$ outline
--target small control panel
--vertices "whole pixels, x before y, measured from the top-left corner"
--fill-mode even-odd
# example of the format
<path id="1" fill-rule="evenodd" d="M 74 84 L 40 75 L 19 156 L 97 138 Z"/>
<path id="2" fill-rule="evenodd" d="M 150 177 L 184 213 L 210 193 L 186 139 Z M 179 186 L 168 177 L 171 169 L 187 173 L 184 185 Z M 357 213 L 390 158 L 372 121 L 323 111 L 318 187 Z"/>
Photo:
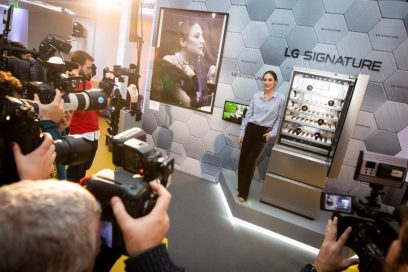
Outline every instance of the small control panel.
<path id="1" fill-rule="evenodd" d="M 357 180 L 372 183 L 393 187 L 401 187 L 407 176 L 408 160 L 387 155 L 364 151 L 360 151 L 360 153 L 354 178 Z"/>

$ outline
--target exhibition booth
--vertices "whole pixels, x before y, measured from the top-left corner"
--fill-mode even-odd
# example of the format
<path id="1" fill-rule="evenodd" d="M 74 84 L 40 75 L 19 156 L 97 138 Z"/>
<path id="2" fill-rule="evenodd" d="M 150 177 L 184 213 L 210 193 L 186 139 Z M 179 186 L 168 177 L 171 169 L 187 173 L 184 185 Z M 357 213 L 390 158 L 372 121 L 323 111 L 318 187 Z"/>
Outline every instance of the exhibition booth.
<path id="1" fill-rule="evenodd" d="M 401 204 L 405 199 L 406 160 L 408 156 L 408 34 L 408 3 L 402 1 L 270 0 L 231 0 L 175 1 L 159 0 L 151 7 L 139 7 L 129 0 L 111 23 L 102 18 L 56 16 L 51 21 L 64 20 L 70 24 L 74 21 L 81 23 L 87 32 L 87 36 L 77 38 L 74 47 L 88 51 L 94 56 L 101 76 L 103 67 L 117 63 L 125 67 L 135 64 L 138 69 L 137 82 L 140 115 L 136 118 L 130 108 L 118 111 L 118 133 L 133 127 L 141 127 L 146 133 L 146 142 L 164 155 L 173 157 L 176 170 L 219 184 L 233 217 L 243 220 L 316 248 L 320 247 L 326 223 L 332 212 L 321 209 L 322 192 L 364 199 L 372 190 L 369 184 L 378 183 L 377 176 L 382 180 L 397 179 L 397 184 L 387 184 L 384 202 L 393 206 Z M 240 126 L 254 94 L 263 89 L 262 77 L 268 69 L 277 74 L 277 92 L 286 98 L 276 137 L 266 145 L 260 156 L 254 173 L 248 201 L 240 202 L 236 196 L 238 163 L 240 155 Z M 47 25 L 40 16 L 32 15 L 24 24 L 31 29 L 24 42 L 35 48 L 39 43 L 35 37 L 41 36 L 40 27 Z M 363 161 L 391 166 L 382 172 L 370 172 L 370 165 Z M 195 29 L 194 39 L 195 47 L 184 49 L 189 38 L 186 29 Z M 116 83 L 121 86 L 122 98 L 128 98 L 127 82 Z M 342 198 L 342 212 L 346 212 L 352 202 Z M 187 49 L 198 56 L 188 61 L 184 56 Z M 128 37 L 135 27 L 138 34 L 129 42 Z M 52 31 L 63 32 L 69 36 L 71 29 Z M 151 15 L 144 14 L 144 9 L 150 9 Z M 118 41 L 115 45 L 106 39 Z M 109 50 L 118 54 L 105 54 Z"/>

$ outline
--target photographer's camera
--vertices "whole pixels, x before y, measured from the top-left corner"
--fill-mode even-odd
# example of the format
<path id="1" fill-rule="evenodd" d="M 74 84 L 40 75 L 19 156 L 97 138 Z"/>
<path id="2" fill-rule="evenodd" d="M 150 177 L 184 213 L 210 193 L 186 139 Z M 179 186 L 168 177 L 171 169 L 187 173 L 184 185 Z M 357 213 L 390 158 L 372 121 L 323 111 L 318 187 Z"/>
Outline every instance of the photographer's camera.
<path id="1" fill-rule="evenodd" d="M 393 241 L 397 239 L 400 227 L 401 219 L 398 213 L 398 209 L 393 209 L 383 206 L 380 197 L 383 193 L 384 186 L 397 188 L 401 188 L 406 178 L 408 165 L 406 159 L 397 158 L 386 155 L 360 151 L 357 166 L 355 172 L 354 179 L 363 182 L 368 182 L 371 189 L 370 194 L 363 200 L 350 202 L 353 197 L 323 193 L 322 195 L 321 208 L 329 211 L 333 211 L 333 217 L 338 217 L 338 238 L 351 225 L 352 230 L 344 246 L 350 247 L 359 257 L 359 271 L 366 272 L 373 272 L 382 271 L 384 264 L 386 255 Z M 346 206 L 342 206 L 345 202 L 349 203 Z M 349 210 L 344 207 L 351 205 Z"/>
<path id="2" fill-rule="evenodd" d="M 141 217 L 149 213 L 153 208 L 156 202 L 157 197 L 150 187 L 148 182 L 155 181 L 160 183 L 164 186 L 168 186 L 171 175 L 174 169 L 174 159 L 170 157 L 166 157 L 145 142 L 139 139 L 144 139 L 145 135 L 144 131 L 138 128 L 133 128 L 117 135 L 112 139 L 113 149 L 113 163 L 118 167 L 116 171 L 105 169 L 92 176 L 86 183 L 86 187 L 96 198 L 100 202 L 102 209 L 101 221 L 102 221 L 101 237 L 107 247 L 116 249 L 125 252 L 121 231 L 117 224 L 111 208 L 110 201 L 113 196 L 119 196 L 122 200 L 128 213 L 135 218 Z"/>

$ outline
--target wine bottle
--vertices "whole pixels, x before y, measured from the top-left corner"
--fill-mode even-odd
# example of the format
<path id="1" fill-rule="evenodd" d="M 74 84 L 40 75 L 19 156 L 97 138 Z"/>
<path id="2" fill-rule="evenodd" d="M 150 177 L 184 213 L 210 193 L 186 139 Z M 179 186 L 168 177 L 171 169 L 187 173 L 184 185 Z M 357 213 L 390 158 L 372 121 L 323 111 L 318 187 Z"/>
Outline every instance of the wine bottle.
<path id="1" fill-rule="evenodd" d="M 295 132 L 298 136 L 302 131 L 303 130 L 299 127 L 295 129 Z"/>

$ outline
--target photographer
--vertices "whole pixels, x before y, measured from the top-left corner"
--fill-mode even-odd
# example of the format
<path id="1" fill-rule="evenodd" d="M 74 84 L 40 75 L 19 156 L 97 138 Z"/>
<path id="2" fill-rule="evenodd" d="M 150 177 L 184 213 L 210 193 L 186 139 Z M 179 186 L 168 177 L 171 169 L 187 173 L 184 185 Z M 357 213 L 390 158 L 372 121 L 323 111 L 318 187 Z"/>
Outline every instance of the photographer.
<path id="1" fill-rule="evenodd" d="M 56 93 L 54 98 L 52 102 L 48 104 L 42 104 L 37 94 L 34 94 L 34 100 L 37 102 L 38 108 L 39 125 L 42 131 L 50 134 L 54 140 L 61 138 L 61 130 L 65 128 L 68 121 L 66 115 L 64 115 L 62 93 L 56 88 Z M 1 83 L 4 90 L 3 93 L 16 98 L 22 98 L 22 85 L 19 80 L 12 75 L 8 72 L 1 71 Z M 56 174 L 59 179 L 66 179 L 66 173 L 65 166 L 58 164 L 57 163 L 56 168 L 57 171 Z M 46 178 L 51 176 L 41 176 L 41 178 Z M 30 178 L 28 175 L 24 178 Z"/>
<path id="2" fill-rule="evenodd" d="M 10 150 L 7 148 L 11 148 L 14 155 L 14 159 L 16 166 L 17 174 L 21 180 L 25 178 L 36 179 L 49 178 L 54 168 L 54 161 L 56 157 L 55 148 L 50 134 L 44 133 L 44 138 L 41 144 L 33 151 L 25 155 L 22 154 L 20 147 L 17 142 L 12 142 L 10 147 L 4 145 L 8 145 L 8 143 L 4 141 L 4 136 L 8 136 L 9 131 L 7 125 L 7 116 L 3 116 L 3 114 L 8 114 L 6 108 L 9 103 L 9 99 L 2 100 L 0 104 L 1 116 L 5 118 L 5 120 L 0 120 L 1 130 L 0 144 L 2 153 L 5 157 Z M 0 71 L 0 97 L 4 98 L 9 97 L 17 97 L 21 96 L 21 92 L 22 86 L 20 81 L 14 77 L 8 72 Z M 0 173 L 0 180 L 1 184 L 12 182 L 5 177 L 9 175 L 6 173 L 14 170 L 7 167 L 8 165 L 4 157 L 0 158 L 0 163 L 2 171 L 7 171 Z M 45 112 L 42 113 L 48 116 Z"/>
<path id="3" fill-rule="evenodd" d="M 68 112 L 64 112 L 63 106 L 64 102 L 62 98 L 62 94 L 57 88 L 56 90 L 55 97 L 51 103 L 47 104 L 42 104 L 37 94 L 34 94 L 34 99 L 39 106 L 40 124 L 42 131 L 49 133 L 55 141 L 63 136 L 62 133 L 69 125 L 70 119 L 71 114 Z M 67 177 L 65 166 L 61 164 L 56 164 L 57 175 L 55 176 L 59 179 L 66 179 Z"/>
<path id="4" fill-rule="evenodd" d="M 69 127 L 70 133 L 71 134 L 81 135 L 92 147 L 92 151 L 88 160 L 84 163 L 72 166 L 68 166 L 67 171 L 67 179 L 71 181 L 77 182 L 85 176 L 86 172 L 92 165 L 98 146 L 98 140 L 100 136 L 99 123 L 99 111 L 88 111 L 78 110 L 73 113 L 71 123 Z M 79 65 L 78 69 L 71 70 L 74 75 L 81 75 L 85 77 L 85 89 L 87 90 L 91 89 L 91 85 L 90 81 L 92 72 L 92 66 L 94 58 L 84 51 L 78 50 L 72 52 L 69 54 L 71 62 L 77 63 Z M 80 86 L 81 89 L 84 86 Z"/>
<path id="5" fill-rule="evenodd" d="M 101 209 L 94 196 L 80 185 L 64 181 L 44 180 L 42 181 L 23 181 L 0 188 L 0 220 L 2 224 L 0 235 L 3 245 L 0 250 L 0 271 L 29 271 L 33 272 L 62 271 L 71 272 L 88 271 L 92 269 L 95 258 L 99 250 L 99 241 L 98 232 Z M 129 216 L 126 211 L 121 200 L 117 197 L 112 197 L 111 204 L 117 221 L 122 231 L 127 252 L 130 257 L 126 261 L 126 271 L 183 271 L 172 263 L 164 246 L 161 242 L 169 227 L 169 220 L 167 212 L 171 196 L 164 187 L 156 183 L 150 183 L 151 188 L 159 195 L 156 205 L 148 215 L 136 219 Z"/>
<path id="6" fill-rule="evenodd" d="M 326 227 L 325 236 L 318 255 L 314 265 L 307 265 L 302 270 L 302 272 L 314 271 L 321 272 L 332 272 L 341 271 L 348 268 L 350 266 L 359 262 L 357 259 L 347 259 L 342 256 L 342 251 L 347 240 L 351 232 L 351 227 L 348 227 L 337 241 L 337 232 L 338 218 L 334 216 L 334 219 L 329 219 L 328 223 Z M 384 267 L 384 272 L 397 272 L 408 271 L 408 220 L 404 220 L 400 229 L 399 236 L 391 245 L 386 255 Z"/>
<path id="7" fill-rule="evenodd" d="M 14 56 L 20 59 L 29 61 L 31 66 L 34 65 L 35 61 L 35 60 L 31 54 L 23 51 L 28 49 L 27 48 L 24 44 L 16 41 L 10 41 L 9 44 L 10 47 L 15 49 L 10 51 L 9 55 L 12 56 Z M 21 49 L 21 51 L 19 50 L 17 49 Z"/>

